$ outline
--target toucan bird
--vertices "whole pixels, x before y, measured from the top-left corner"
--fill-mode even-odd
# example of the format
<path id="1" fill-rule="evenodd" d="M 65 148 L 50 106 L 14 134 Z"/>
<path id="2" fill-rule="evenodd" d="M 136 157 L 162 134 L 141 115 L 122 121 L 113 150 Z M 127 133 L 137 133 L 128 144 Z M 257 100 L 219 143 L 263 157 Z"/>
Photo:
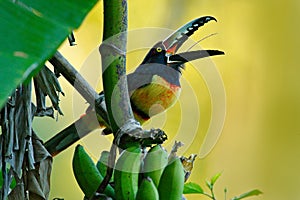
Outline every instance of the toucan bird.
<path id="1" fill-rule="evenodd" d="M 151 48 L 141 63 L 133 73 L 127 75 L 128 87 L 132 109 L 136 120 L 142 124 L 152 116 L 160 113 L 172 106 L 179 97 L 181 89 L 180 83 L 181 71 L 186 63 L 190 61 L 206 57 L 225 54 L 224 52 L 217 50 L 201 50 L 191 51 L 175 54 L 178 50 L 187 39 L 197 30 L 206 23 L 212 20 L 216 21 L 215 17 L 208 16 L 195 19 L 184 25 L 164 40 L 157 43 Z M 72 124 L 60 133 L 77 130 L 79 136 L 82 136 L 102 125 L 100 118 L 96 123 L 91 120 L 96 113 L 90 107 L 84 116 L 77 120 L 77 125 Z M 159 105 L 160 109 L 153 108 L 154 105 Z M 102 96 L 104 99 L 104 95 L 102 92 Z"/>
<path id="2" fill-rule="evenodd" d="M 200 27 L 212 20 L 217 20 L 213 17 L 209 16 L 205 16 L 196 19 L 184 25 L 164 40 L 157 43 L 151 48 L 140 65 L 136 69 L 133 73 L 127 75 L 128 87 L 131 104 L 135 117 L 141 124 L 148 120 L 152 116 L 160 113 L 172 106 L 176 101 L 180 94 L 181 88 L 180 84 L 181 70 L 184 66 L 184 63 L 194 60 L 210 56 L 225 54 L 224 52 L 216 50 L 200 50 L 187 52 L 176 54 L 177 51 L 188 38 L 190 36 Z M 151 109 L 154 105 L 160 105 L 155 109 Z"/>

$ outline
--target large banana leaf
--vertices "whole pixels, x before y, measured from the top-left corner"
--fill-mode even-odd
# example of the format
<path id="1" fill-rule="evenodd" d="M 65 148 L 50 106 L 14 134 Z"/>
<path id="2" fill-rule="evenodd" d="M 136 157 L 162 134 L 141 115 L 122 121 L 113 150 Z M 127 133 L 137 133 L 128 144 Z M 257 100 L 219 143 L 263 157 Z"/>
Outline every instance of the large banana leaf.
<path id="1" fill-rule="evenodd" d="M 86 15 L 98 0 L 10 0 L 0 0 L 0 87 L 0 108 L 1 108 L 14 88 L 19 84 L 30 79 L 42 67 L 44 62 L 52 55 L 72 30 L 78 28 Z"/>

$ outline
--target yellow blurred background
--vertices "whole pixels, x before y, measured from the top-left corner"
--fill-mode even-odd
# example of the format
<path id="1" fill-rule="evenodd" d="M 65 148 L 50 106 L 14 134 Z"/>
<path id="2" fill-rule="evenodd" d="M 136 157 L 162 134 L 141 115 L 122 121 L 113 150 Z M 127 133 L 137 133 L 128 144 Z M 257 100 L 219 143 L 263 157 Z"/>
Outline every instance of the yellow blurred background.
<path id="1" fill-rule="evenodd" d="M 250 199 L 278 200 L 285 199 L 300 199 L 300 144 L 300 92 L 298 80 L 300 73 L 299 61 L 297 57 L 300 45 L 299 34 L 300 2 L 295 0 L 282 1 L 236 0 L 221 1 L 195 0 L 154 0 L 150 1 L 130 0 L 128 4 L 129 30 L 153 27 L 176 29 L 183 24 L 199 16 L 211 15 L 218 19 L 217 23 L 210 22 L 193 36 L 194 41 L 215 32 L 219 34 L 201 42 L 201 47 L 224 50 L 227 55 L 211 58 L 222 77 L 226 94 L 226 116 L 223 131 L 215 147 L 206 157 L 196 160 L 196 165 L 190 180 L 200 184 L 204 187 L 205 180 L 217 173 L 222 171 L 222 175 L 216 185 L 215 191 L 218 199 L 224 199 L 224 187 L 228 190 L 227 199 L 252 189 L 260 189 L 264 194 Z M 102 40 L 102 2 L 99 2 L 83 23 L 79 30 L 75 31 L 77 47 L 69 47 L 67 41 L 62 45 L 60 50 L 79 71 L 86 59 Z M 84 198 L 73 176 L 71 165 L 72 156 L 75 145 L 68 149 L 54 158 L 53 169 L 51 181 L 51 198 L 60 197 L 67 200 Z M 84 112 L 87 106 L 80 106 L 79 111 L 74 114 L 74 105 L 76 93 L 66 81 L 60 78 L 66 97 L 61 97 L 61 106 L 65 116 L 58 117 L 58 121 L 45 119 L 34 119 L 34 128 L 43 140 L 48 139 L 79 117 L 79 112 Z M 189 107 L 183 103 L 190 99 L 182 93 L 181 102 L 160 117 L 167 120 L 161 127 L 169 134 L 178 129 L 178 110 Z M 201 123 L 199 127 L 206 130 L 210 120 L 210 100 L 206 101 L 209 92 L 205 91 L 203 99 L 200 94 L 196 94 L 200 102 Z M 206 90 L 201 76 L 196 76 L 192 68 L 187 67 L 183 74 L 184 81 L 189 81 L 193 88 L 197 83 Z M 187 155 L 194 152 L 198 153 L 202 138 L 191 138 L 192 143 L 185 152 Z M 128 66 L 135 66 L 142 60 L 145 52 L 135 57 L 128 57 Z M 79 143 L 90 144 L 88 140 L 102 139 L 99 129 Z M 108 149 L 108 145 L 97 145 L 96 141 L 94 149 L 90 149 L 96 160 L 101 150 Z M 188 199 L 208 199 L 197 195 L 187 195 Z M 159 128 L 160 118 L 152 120 L 151 125 L 157 123 Z"/>

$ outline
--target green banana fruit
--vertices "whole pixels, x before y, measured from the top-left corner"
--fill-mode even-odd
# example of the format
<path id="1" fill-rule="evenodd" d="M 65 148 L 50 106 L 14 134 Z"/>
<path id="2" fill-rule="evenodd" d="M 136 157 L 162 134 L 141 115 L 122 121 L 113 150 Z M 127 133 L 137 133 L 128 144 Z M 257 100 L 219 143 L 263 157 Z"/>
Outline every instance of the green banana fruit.
<path id="1" fill-rule="evenodd" d="M 108 151 L 103 151 L 102 150 L 101 155 L 96 165 L 96 166 L 102 177 L 105 177 L 107 171 L 108 159 L 110 152 Z M 113 174 L 110 181 L 111 182 L 113 182 Z"/>
<path id="2" fill-rule="evenodd" d="M 118 159 L 115 167 L 114 178 L 116 197 L 117 200 L 135 200 L 138 188 L 139 171 L 140 171 L 142 153 L 140 147 L 138 146 L 132 146 L 123 151 Z"/>
<path id="3" fill-rule="evenodd" d="M 168 163 L 168 153 L 163 149 L 161 145 L 156 145 L 150 149 L 147 154 L 144 160 L 143 170 L 142 172 L 144 173 L 144 177 L 150 177 L 152 180 L 155 186 L 158 187 L 160 179 L 164 169 Z"/>
<path id="4" fill-rule="evenodd" d="M 154 183 L 150 177 L 147 177 L 143 179 L 137 193 L 136 200 L 159 200 L 159 196 L 158 191 Z"/>
<path id="5" fill-rule="evenodd" d="M 72 165 L 73 167 L 73 172 L 77 182 L 83 192 L 86 196 L 88 198 L 92 196 L 96 191 L 101 182 L 102 182 L 103 178 L 98 170 L 95 165 L 93 161 L 84 149 L 84 147 L 80 145 L 77 145 L 74 153 Z M 115 197 L 115 193 L 113 188 L 109 185 L 108 185 L 104 191 L 104 194 L 108 196 L 113 198 Z"/>
<path id="6" fill-rule="evenodd" d="M 184 170 L 181 162 L 179 158 L 175 156 L 172 160 L 164 170 L 159 183 L 158 189 L 160 200 L 181 200 L 182 198 L 183 191 L 184 185 Z"/>

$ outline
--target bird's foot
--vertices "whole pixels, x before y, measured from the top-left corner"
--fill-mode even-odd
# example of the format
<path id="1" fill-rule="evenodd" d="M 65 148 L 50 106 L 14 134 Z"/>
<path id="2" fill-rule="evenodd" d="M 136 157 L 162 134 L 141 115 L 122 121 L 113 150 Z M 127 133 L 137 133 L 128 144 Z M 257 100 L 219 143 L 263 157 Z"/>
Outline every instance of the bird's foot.
<path id="1" fill-rule="evenodd" d="M 123 146 L 122 144 L 138 143 L 143 147 L 151 146 L 153 144 L 162 144 L 166 139 L 167 141 L 167 136 L 165 132 L 159 129 L 157 129 L 143 130 L 139 123 L 140 122 L 135 121 L 134 119 L 130 120 L 122 126 L 119 130 L 116 135 L 116 139 L 115 141 L 118 146 Z"/>
<path id="2" fill-rule="evenodd" d="M 163 130 L 159 129 L 152 129 L 148 130 L 145 130 L 143 136 L 143 138 L 141 138 L 141 145 L 144 147 L 151 146 L 153 144 L 162 144 L 166 139 L 167 141 L 167 136 L 165 132 Z"/>

